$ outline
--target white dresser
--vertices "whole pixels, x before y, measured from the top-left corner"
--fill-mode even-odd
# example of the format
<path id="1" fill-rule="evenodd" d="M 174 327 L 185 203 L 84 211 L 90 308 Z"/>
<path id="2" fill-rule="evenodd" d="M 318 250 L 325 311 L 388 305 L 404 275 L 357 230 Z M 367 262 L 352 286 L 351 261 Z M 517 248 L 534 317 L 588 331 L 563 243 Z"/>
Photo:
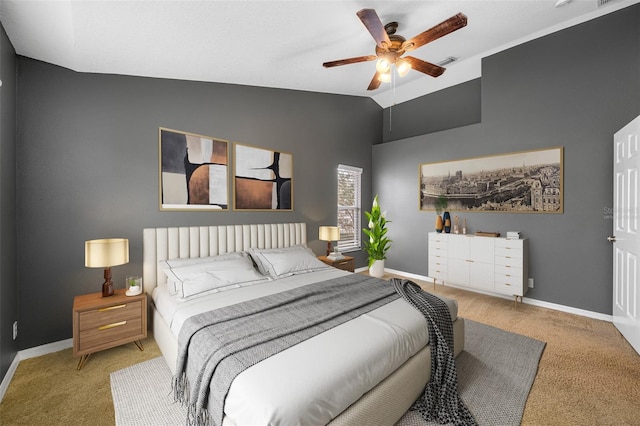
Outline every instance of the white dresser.
<path id="1" fill-rule="evenodd" d="M 437 282 L 448 283 L 485 292 L 490 292 L 514 296 L 516 301 L 524 296 L 528 288 L 528 239 L 512 240 L 501 238 L 429 232 L 428 258 L 429 276 Z"/>

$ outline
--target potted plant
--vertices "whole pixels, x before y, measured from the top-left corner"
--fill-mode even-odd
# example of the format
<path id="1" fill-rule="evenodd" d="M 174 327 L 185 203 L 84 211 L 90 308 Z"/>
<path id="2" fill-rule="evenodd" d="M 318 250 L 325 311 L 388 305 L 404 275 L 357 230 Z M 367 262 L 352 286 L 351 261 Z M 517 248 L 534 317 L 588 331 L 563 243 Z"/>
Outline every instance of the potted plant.
<path id="1" fill-rule="evenodd" d="M 387 233 L 386 224 L 391 222 L 386 220 L 386 212 L 381 212 L 378 200 L 378 196 L 376 195 L 373 202 L 372 208 L 370 212 L 364 211 L 368 221 L 368 228 L 362 228 L 368 238 L 365 242 L 365 250 L 368 254 L 368 259 L 369 275 L 377 277 L 382 277 L 384 273 L 384 261 L 386 258 L 386 253 L 389 249 L 392 241 L 386 235 Z"/>

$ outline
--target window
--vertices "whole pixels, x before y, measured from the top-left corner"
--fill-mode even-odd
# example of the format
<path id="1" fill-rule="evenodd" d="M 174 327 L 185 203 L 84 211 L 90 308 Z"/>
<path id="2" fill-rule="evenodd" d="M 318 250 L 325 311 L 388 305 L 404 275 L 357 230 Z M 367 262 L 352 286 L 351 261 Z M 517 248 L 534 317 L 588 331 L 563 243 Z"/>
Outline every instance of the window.
<path id="1" fill-rule="evenodd" d="M 338 250 L 343 251 L 351 251 L 360 249 L 361 245 L 361 181 L 362 169 L 355 167 L 344 165 L 339 165 L 338 168 L 337 208 L 338 206 L 337 219 L 341 239 L 338 243 Z"/>

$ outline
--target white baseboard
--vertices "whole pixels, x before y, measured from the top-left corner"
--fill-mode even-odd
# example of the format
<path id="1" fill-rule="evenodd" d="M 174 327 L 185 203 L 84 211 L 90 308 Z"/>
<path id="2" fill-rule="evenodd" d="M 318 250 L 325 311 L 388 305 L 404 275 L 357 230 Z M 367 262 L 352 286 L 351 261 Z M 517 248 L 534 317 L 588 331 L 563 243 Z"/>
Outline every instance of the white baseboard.
<path id="1" fill-rule="evenodd" d="M 20 360 L 23 360 L 36 357 L 43 355 L 60 351 L 68 348 L 73 347 L 73 339 L 69 338 L 61 341 L 54 342 L 20 351 L 18 353 Z"/>
<path id="2" fill-rule="evenodd" d="M 0 403 L 3 399 L 5 394 L 21 360 L 32 358 L 60 351 L 69 348 L 73 346 L 73 338 L 63 340 L 20 351 L 17 353 L 12 362 L 0 385 Z"/>
<path id="3" fill-rule="evenodd" d="M 12 379 L 17 369 L 19 362 L 19 354 L 17 354 L 10 365 L 8 370 L 0 384 L 0 402 L 2 401 Z"/>
<path id="4" fill-rule="evenodd" d="M 564 305 L 557 304 L 530 298 L 524 297 L 522 301 L 523 303 L 577 315 L 609 322 L 613 322 L 613 316 L 596 312 L 585 310 Z M 470 288 L 447 283 L 447 286 L 492 296 L 510 300 L 513 300 L 513 297 L 485 291 L 473 289 Z M 433 278 L 426 276 L 408 273 L 401 271 L 385 268 L 385 272 L 396 274 L 424 281 L 433 282 Z"/>

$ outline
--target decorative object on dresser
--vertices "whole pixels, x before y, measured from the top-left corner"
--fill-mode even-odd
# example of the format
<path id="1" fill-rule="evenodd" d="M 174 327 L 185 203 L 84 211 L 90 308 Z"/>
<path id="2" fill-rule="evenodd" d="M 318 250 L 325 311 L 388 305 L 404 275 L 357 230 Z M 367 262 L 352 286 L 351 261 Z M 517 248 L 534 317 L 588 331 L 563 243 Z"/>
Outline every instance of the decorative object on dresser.
<path id="1" fill-rule="evenodd" d="M 365 248 L 369 257 L 368 263 L 370 275 L 378 278 L 383 276 L 384 272 L 384 261 L 386 258 L 386 253 L 389 249 L 392 241 L 386 236 L 387 232 L 386 224 L 391 221 L 386 220 L 386 212 L 382 212 L 378 202 L 378 196 L 376 195 L 373 202 L 371 212 L 364 211 L 368 221 L 368 228 L 362 228 L 367 237 L 369 238 L 365 239 Z"/>
<path id="2" fill-rule="evenodd" d="M 444 228 L 444 223 L 442 215 L 441 217 L 442 212 L 446 209 L 447 205 L 447 198 L 443 195 L 439 195 L 434 204 L 434 207 L 437 214 L 436 219 L 436 223 L 435 228 L 436 232 L 441 233 Z"/>
<path id="3" fill-rule="evenodd" d="M 337 251 L 332 251 L 332 241 L 340 241 L 340 229 L 336 226 L 319 226 L 319 240 L 323 241 L 327 241 L 327 249 L 326 256 L 334 260 L 338 260 L 342 258 L 342 254 L 336 250 Z"/>
<path id="4" fill-rule="evenodd" d="M 445 233 L 450 233 L 451 229 L 451 222 L 450 213 L 447 211 L 446 210 L 443 214 L 444 230 Z"/>
<path id="5" fill-rule="evenodd" d="M 473 290 L 507 295 L 515 297 L 515 303 L 522 300 L 528 289 L 528 239 L 514 239 L 500 238 L 492 234 L 488 236 L 475 235 L 439 234 L 435 232 L 429 232 L 429 276 L 434 279 L 434 286 L 437 279 L 444 284 L 448 283 Z"/>
<path id="6" fill-rule="evenodd" d="M 104 268 L 104 282 L 102 286 L 102 297 L 108 297 L 114 294 L 113 284 L 111 280 L 111 266 L 115 266 L 125 264 L 129 262 L 129 243 L 128 239 L 120 238 L 113 238 L 109 239 L 101 239 L 85 241 L 85 266 L 93 268 Z"/>
<path id="7" fill-rule="evenodd" d="M 318 259 L 326 264 L 345 271 L 354 272 L 355 270 L 354 262 L 354 258 L 350 256 L 342 255 L 342 259 L 333 259 L 328 256 L 318 256 Z"/>
<path id="8" fill-rule="evenodd" d="M 144 349 L 140 340 L 147 338 L 147 297 L 145 293 L 134 296 L 125 296 L 125 289 L 117 289 L 113 297 L 107 298 L 101 297 L 101 293 L 93 293 L 74 297 L 73 310 L 73 357 L 81 357 L 76 368 L 79 370 L 84 366 L 90 354 L 96 352 L 132 342 L 142 351 Z"/>

